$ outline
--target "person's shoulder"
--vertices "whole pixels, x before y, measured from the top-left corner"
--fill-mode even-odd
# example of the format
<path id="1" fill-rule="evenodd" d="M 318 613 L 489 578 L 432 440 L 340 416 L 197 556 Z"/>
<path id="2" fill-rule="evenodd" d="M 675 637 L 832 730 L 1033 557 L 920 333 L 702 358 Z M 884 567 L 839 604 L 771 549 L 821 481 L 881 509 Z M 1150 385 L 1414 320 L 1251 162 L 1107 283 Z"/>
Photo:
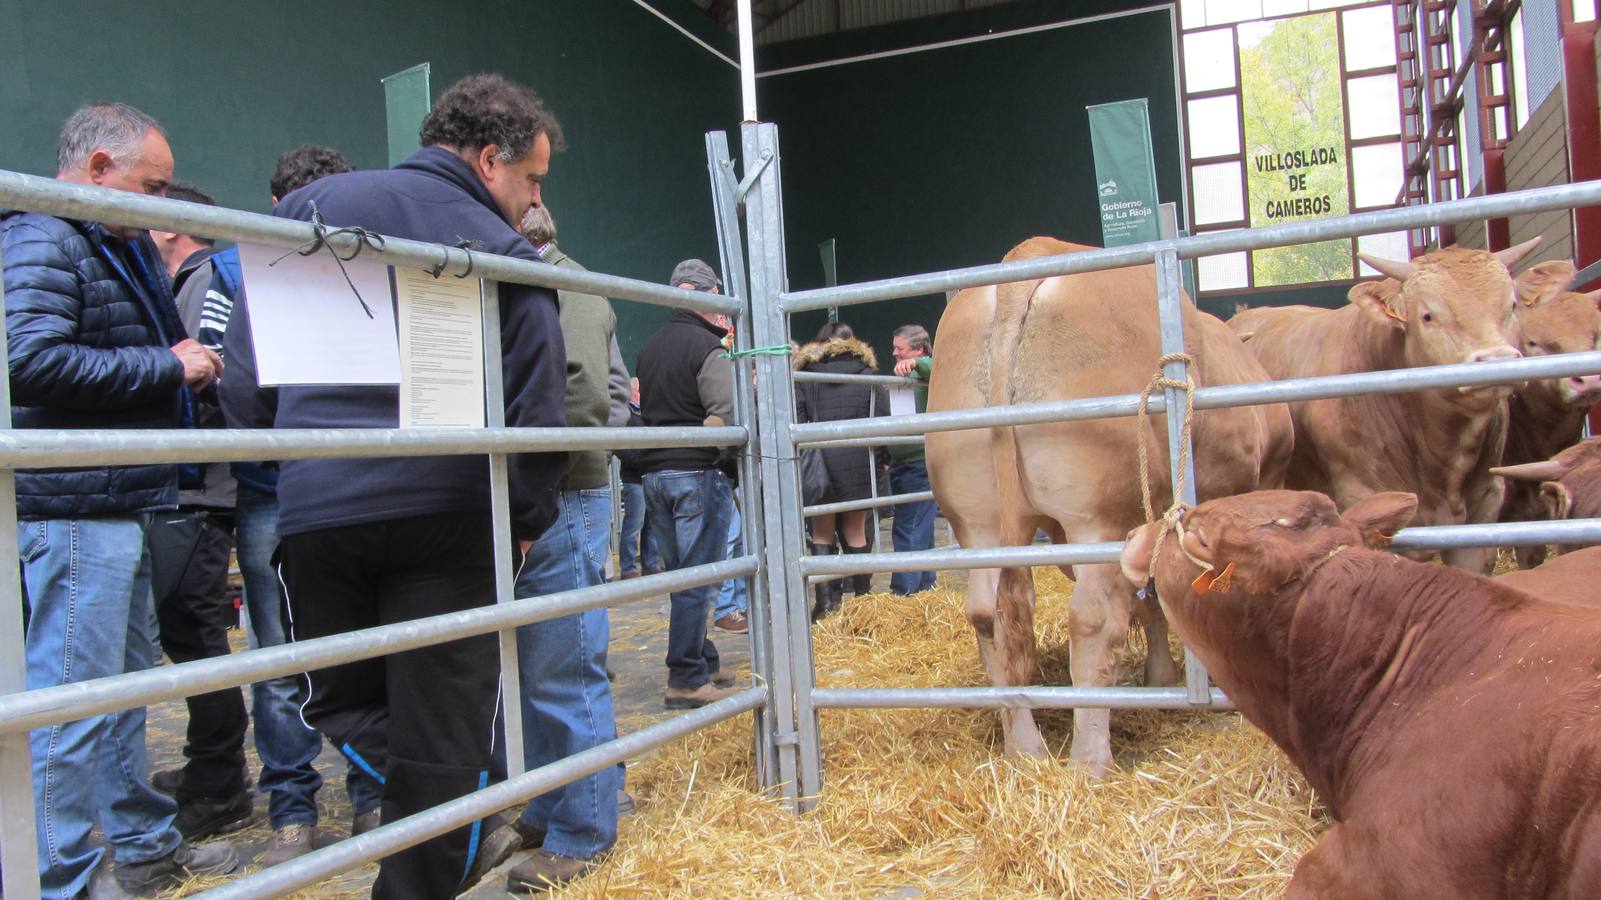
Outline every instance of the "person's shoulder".
<path id="1" fill-rule="evenodd" d="M 7 211 L 0 223 L 11 240 L 50 240 L 58 243 L 76 238 L 88 239 L 76 222 L 43 213 L 28 211 Z"/>

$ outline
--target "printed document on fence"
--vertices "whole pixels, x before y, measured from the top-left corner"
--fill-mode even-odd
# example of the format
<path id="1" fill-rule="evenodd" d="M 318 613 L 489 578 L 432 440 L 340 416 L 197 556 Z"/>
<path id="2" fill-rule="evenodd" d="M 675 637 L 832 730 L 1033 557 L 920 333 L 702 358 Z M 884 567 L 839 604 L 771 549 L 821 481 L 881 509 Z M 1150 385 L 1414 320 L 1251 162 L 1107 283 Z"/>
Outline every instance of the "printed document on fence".
<path id="1" fill-rule="evenodd" d="M 398 384 L 401 375 L 388 266 L 358 258 L 340 263 L 325 249 L 307 257 L 278 248 L 239 244 L 260 384 L 264 386 L 336 384 Z"/>
<path id="2" fill-rule="evenodd" d="M 401 360 L 400 427 L 483 427 L 485 423 L 485 396 L 481 280 L 448 276 L 437 278 L 420 270 L 398 266 L 395 270 Z"/>

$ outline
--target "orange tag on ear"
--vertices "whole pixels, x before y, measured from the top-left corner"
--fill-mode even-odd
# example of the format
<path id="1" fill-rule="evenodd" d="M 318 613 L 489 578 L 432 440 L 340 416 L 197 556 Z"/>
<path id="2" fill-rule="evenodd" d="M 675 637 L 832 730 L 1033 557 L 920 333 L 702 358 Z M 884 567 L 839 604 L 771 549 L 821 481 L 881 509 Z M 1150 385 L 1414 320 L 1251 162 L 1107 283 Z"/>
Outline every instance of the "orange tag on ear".
<path id="1" fill-rule="evenodd" d="M 1219 574 L 1210 570 L 1203 572 L 1192 581 L 1191 586 L 1197 593 L 1218 592 L 1225 592 L 1229 590 L 1234 569 L 1234 562 L 1229 562 Z"/>
<path id="2" fill-rule="evenodd" d="M 1400 322 L 1405 323 L 1405 318 L 1391 309 L 1387 304 L 1381 304 L 1381 309 L 1385 315 Z"/>

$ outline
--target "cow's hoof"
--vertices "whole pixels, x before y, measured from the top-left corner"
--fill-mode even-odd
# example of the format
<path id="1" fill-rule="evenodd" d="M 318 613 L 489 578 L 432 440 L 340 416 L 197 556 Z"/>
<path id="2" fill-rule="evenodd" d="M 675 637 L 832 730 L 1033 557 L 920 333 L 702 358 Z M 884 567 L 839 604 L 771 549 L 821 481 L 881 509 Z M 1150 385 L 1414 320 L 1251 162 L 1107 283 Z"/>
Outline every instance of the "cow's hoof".
<path id="1" fill-rule="evenodd" d="M 1037 736 L 1032 740 L 1007 740 L 1005 750 L 1008 755 L 1041 759 L 1050 758 L 1050 754 L 1043 740 Z"/>
<path id="2" fill-rule="evenodd" d="M 1080 747 L 1076 741 L 1071 753 L 1071 759 L 1075 762 L 1083 765 L 1087 774 L 1097 780 L 1105 778 L 1113 767 L 1113 760 L 1109 747 L 1104 745 L 1093 747 Z"/>

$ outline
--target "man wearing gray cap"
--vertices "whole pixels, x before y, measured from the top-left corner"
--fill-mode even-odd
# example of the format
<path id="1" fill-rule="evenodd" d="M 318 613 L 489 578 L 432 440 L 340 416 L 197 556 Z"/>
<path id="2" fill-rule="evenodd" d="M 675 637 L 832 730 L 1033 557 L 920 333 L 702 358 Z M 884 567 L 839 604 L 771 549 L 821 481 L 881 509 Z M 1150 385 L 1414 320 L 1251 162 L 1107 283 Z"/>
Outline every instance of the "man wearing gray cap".
<path id="1" fill-rule="evenodd" d="M 728 331 L 718 323 L 722 316 L 679 308 L 647 342 L 636 360 L 641 394 L 641 414 L 646 426 L 720 425 L 732 421 L 733 367 L 721 344 Z M 639 454 L 649 525 L 669 571 L 722 561 L 733 507 L 730 483 L 719 465 L 732 457 L 715 447 L 651 448 Z M 721 672 L 718 651 L 707 635 L 707 612 L 720 586 L 714 583 L 672 592 L 667 660 L 668 680 L 663 702 L 667 708 L 697 708 L 732 694 L 733 674 Z M 681 288 L 718 294 L 722 285 L 710 266 L 698 259 L 688 259 L 676 265 L 668 283 Z"/>

